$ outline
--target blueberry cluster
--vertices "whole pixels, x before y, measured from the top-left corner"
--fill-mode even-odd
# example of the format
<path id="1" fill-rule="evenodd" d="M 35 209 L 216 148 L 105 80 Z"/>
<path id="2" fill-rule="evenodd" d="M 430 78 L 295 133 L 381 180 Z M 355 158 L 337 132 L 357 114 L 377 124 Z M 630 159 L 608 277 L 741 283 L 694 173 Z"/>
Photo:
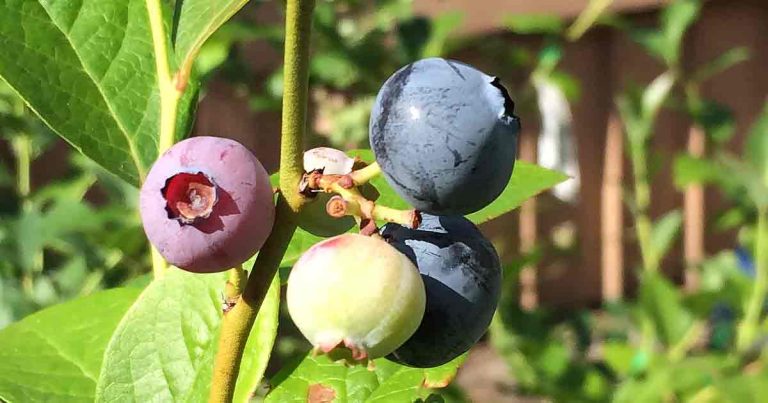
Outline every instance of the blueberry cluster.
<path id="1" fill-rule="evenodd" d="M 334 236 L 310 247 L 295 264 L 290 274 L 286 296 L 289 313 L 301 332 L 314 344 L 316 351 L 332 354 L 345 351 L 345 360 L 362 361 L 385 356 L 408 366 L 433 367 L 448 362 L 468 350 L 483 335 L 491 320 L 499 298 L 501 279 L 500 260 L 492 245 L 464 215 L 478 211 L 495 200 L 509 181 L 514 165 L 519 122 L 513 114 L 514 105 L 499 80 L 463 63 L 431 57 L 403 67 L 385 82 L 376 99 L 370 122 L 370 142 L 378 164 L 355 169 L 359 162 L 334 149 L 320 148 L 308 151 L 304 157 L 305 176 L 299 188 L 313 200 L 298 215 L 299 226 L 319 236 Z M 145 232 L 156 249 L 170 264 L 194 272 L 216 272 L 239 266 L 259 250 L 271 232 L 274 218 L 273 194 L 266 171 L 247 149 L 235 141 L 215 137 L 197 137 L 177 143 L 155 162 L 141 190 L 141 214 Z M 381 172 L 393 189 L 416 209 L 404 211 L 375 204 L 376 193 L 366 181 Z M 357 222 L 361 234 L 344 233 Z M 389 222 L 378 230 L 375 221 Z"/>
<path id="2" fill-rule="evenodd" d="M 384 355 L 402 364 L 418 367 L 434 367 L 450 361 L 468 350 L 487 330 L 498 302 L 501 284 L 501 269 L 497 252 L 475 225 L 461 215 L 479 211 L 498 197 L 510 179 L 515 159 L 519 121 L 513 114 L 514 105 L 499 80 L 465 64 L 432 57 L 403 67 L 385 82 L 376 99 L 370 122 L 370 143 L 385 178 L 400 196 L 421 212 L 421 221 L 417 228 L 390 222 L 378 232 L 384 240 L 361 253 L 364 248 L 343 235 L 335 238 L 334 260 L 314 258 L 325 243 L 317 245 L 308 251 L 294 268 L 289 281 L 288 303 L 290 312 L 301 331 L 323 352 L 339 344 L 357 353 L 355 358 L 374 358 Z M 390 277 L 385 281 L 370 276 L 369 268 L 391 254 L 394 248 L 418 268 L 426 297 L 424 305 L 410 303 L 404 312 L 402 303 L 415 297 L 382 298 L 382 294 L 392 290 L 413 289 L 413 278 Z M 399 333 L 399 342 L 393 344 L 394 322 L 413 324 L 415 319 L 419 324 L 415 331 Z M 339 273 L 349 265 L 360 275 L 354 281 Z M 331 291 L 331 296 L 313 287 L 320 282 Z M 326 310 L 330 303 L 325 298 L 331 298 L 338 307 Z M 383 349 L 377 340 L 385 340 L 389 348 Z M 363 291 L 350 297 L 350 289 Z M 359 326 L 371 321 L 377 326 Z M 321 272 L 323 277 L 307 280 Z"/>

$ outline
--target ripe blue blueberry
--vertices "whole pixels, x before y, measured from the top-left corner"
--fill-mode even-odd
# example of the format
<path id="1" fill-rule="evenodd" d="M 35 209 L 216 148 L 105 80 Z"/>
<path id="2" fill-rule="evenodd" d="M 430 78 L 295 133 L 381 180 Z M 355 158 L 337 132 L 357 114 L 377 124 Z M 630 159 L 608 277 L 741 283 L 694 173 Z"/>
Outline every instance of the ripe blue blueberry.
<path id="1" fill-rule="evenodd" d="M 446 363 L 470 349 L 485 332 L 491 321 L 499 299 L 501 284 L 501 270 L 498 256 L 492 245 L 469 220 L 460 216 L 438 216 L 423 214 L 420 226 L 415 230 L 391 223 L 384 226 L 381 231 L 382 236 L 393 246 L 412 260 L 420 271 L 426 290 L 426 309 L 422 322 L 414 335 L 388 357 L 405 365 L 419 367 L 433 367 Z"/>
<path id="2" fill-rule="evenodd" d="M 517 146 L 517 139 L 520 126 L 518 118 L 514 116 L 514 104 L 499 80 L 463 63 L 439 58 L 428 58 L 405 66 L 391 76 L 380 89 L 371 115 L 369 133 L 371 146 L 389 184 L 407 201 L 418 210 L 439 215 L 464 215 L 481 209 L 498 197 L 505 187 L 512 173 Z"/>

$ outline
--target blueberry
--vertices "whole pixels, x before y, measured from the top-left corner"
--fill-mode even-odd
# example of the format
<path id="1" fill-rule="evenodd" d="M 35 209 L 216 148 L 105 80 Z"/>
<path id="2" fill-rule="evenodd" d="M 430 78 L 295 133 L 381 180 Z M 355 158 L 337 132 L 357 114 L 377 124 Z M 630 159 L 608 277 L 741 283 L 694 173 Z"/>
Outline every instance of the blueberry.
<path id="1" fill-rule="evenodd" d="M 301 332 L 315 347 L 317 351 L 338 355 L 346 350 L 352 351 L 352 360 L 365 360 L 386 356 L 411 336 L 419 325 L 424 312 L 425 292 L 421 277 L 413 263 L 405 256 L 381 239 L 355 234 L 343 234 L 317 243 L 304 253 L 294 266 L 289 277 L 286 298 L 289 314 Z M 339 346 L 342 351 L 336 351 Z"/>
<path id="2" fill-rule="evenodd" d="M 414 335 L 388 357 L 402 364 L 417 367 L 432 367 L 444 364 L 469 350 L 485 332 L 491 321 L 499 299 L 501 284 L 501 270 L 498 255 L 491 244 L 470 221 L 460 216 L 438 216 L 423 214 L 420 226 L 414 230 L 395 224 L 388 224 L 383 227 L 381 233 L 385 240 L 411 259 L 419 269 L 426 288 L 426 309 L 422 322 Z"/>
<path id="3" fill-rule="evenodd" d="M 437 58 L 422 59 L 402 68 L 386 81 L 378 93 L 371 115 L 369 135 L 371 146 L 389 184 L 407 201 L 418 210 L 439 215 L 462 215 L 477 211 L 492 202 L 503 191 L 512 173 L 517 146 L 517 139 L 520 126 L 518 118 L 513 115 L 514 104 L 499 80 L 463 63 Z"/>
<path id="4" fill-rule="evenodd" d="M 154 163 L 140 192 L 140 212 L 145 233 L 150 241 L 170 264 L 192 272 L 211 272 L 222 271 L 241 264 L 257 252 L 271 232 L 274 218 L 273 196 L 267 172 L 255 156 L 237 141 L 213 137 L 194 137 L 175 144 Z"/>

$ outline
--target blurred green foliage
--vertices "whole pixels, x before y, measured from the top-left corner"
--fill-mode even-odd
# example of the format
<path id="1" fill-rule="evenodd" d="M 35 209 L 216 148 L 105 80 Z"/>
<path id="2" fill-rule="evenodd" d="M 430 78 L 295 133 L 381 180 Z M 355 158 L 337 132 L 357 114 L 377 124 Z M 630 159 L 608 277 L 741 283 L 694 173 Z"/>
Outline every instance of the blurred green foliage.
<path id="1" fill-rule="evenodd" d="M 58 137 L 27 110 L 23 103 L 6 84 L 0 81 L 0 140 L 7 144 L 14 158 L 0 161 L 0 191 L 3 195 L 0 202 L 0 328 L 44 307 L 120 284 L 125 280 L 146 271 L 148 267 L 146 242 L 137 212 L 138 191 L 78 153 L 67 151 L 67 161 L 62 172 L 52 172 L 46 160 Z M 47 182 L 34 187 L 32 177 L 44 177 Z"/>

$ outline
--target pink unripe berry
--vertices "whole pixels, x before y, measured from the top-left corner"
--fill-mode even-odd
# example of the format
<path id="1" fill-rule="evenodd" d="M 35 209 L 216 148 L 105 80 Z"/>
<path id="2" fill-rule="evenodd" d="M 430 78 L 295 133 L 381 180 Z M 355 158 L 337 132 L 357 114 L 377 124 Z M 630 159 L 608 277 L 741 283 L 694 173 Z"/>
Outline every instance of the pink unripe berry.
<path id="1" fill-rule="evenodd" d="M 262 165 L 250 151 L 234 140 L 212 137 L 193 137 L 176 144 L 158 158 L 149 173 L 140 193 L 140 211 L 145 232 L 150 241 L 170 264 L 192 272 L 219 272 L 241 264 L 257 252 L 271 231 L 274 219 L 274 202 L 268 175 Z"/>
<path id="2" fill-rule="evenodd" d="M 320 351 L 328 353 L 340 346 L 351 351 L 353 360 L 375 359 L 389 354 L 406 341 L 417 329 L 424 314 L 425 302 L 425 292 L 424 285 L 417 269 L 407 257 L 381 239 L 357 234 L 343 234 L 318 243 L 305 252 L 293 268 L 289 277 L 287 299 L 289 313 L 302 334 Z"/>

